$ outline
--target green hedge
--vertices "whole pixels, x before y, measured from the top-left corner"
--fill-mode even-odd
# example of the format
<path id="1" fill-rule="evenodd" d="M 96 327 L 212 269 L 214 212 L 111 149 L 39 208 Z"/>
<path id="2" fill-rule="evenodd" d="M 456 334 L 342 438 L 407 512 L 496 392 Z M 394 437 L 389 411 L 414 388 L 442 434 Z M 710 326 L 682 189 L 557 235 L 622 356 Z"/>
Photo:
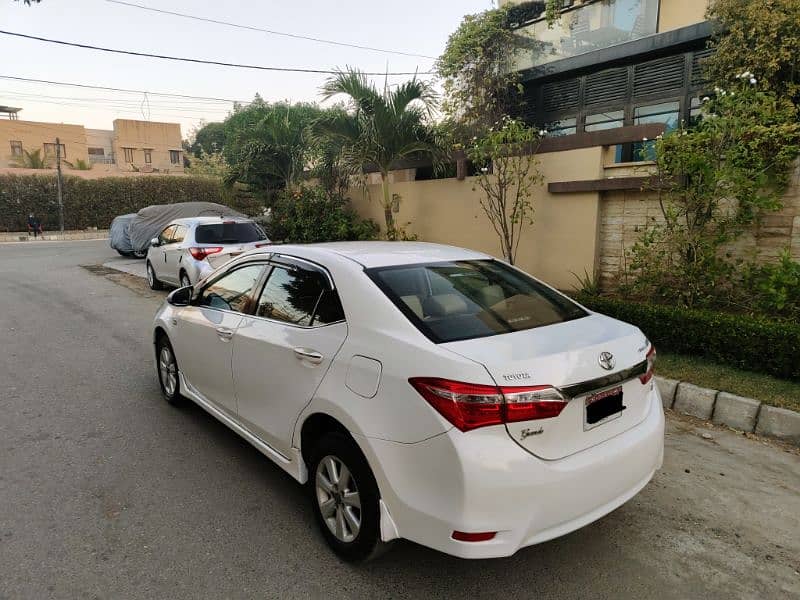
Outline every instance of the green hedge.
<path id="1" fill-rule="evenodd" d="M 787 321 L 774 321 L 763 318 L 653 304 L 644 304 L 603 297 L 580 296 L 577 300 L 591 309 L 638 326 L 658 348 L 671 352 L 701 356 L 745 370 L 762 372 L 789 379 L 800 380 L 800 324 Z"/>
<path id="2" fill-rule="evenodd" d="M 165 176 L 107 177 L 88 179 L 66 175 L 64 179 L 63 202 L 66 229 L 107 228 L 115 216 L 138 211 L 142 207 L 154 204 L 164 204 L 191 201 L 203 201 L 223 203 L 250 215 L 258 214 L 260 206 L 251 198 L 234 195 L 227 191 L 219 180 L 207 177 L 189 176 Z M 32 212 L 38 217 L 46 231 L 58 229 L 58 214 L 56 177 L 53 173 L 20 175 L 12 174 L 0 174 L 0 231 L 23 231 L 27 229 L 27 217 Z"/>

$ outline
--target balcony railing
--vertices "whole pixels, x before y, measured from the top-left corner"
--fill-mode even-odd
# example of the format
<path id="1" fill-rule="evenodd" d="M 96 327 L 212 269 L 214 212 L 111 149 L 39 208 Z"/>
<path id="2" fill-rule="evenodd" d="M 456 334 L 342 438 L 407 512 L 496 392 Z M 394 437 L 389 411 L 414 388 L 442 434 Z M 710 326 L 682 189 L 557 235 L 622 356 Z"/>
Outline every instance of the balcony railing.
<path id="1" fill-rule="evenodd" d="M 115 162 L 113 156 L 95 155 L 89 154 L 88 157 L 90 163 L 95 164 L 114 164 Z"/>
<path id="2" fill-rule="evenodd" d="M 550 28 L 546 20 L 539 20 L 516 30 L 516 34 L 529 38 L 536 50 L 523 52 L 517 60 L 517 69 L 521 70 L 613 46 L 657 33 L 659 0 L 600 0 L 562 12 L 559 19 Z"/>

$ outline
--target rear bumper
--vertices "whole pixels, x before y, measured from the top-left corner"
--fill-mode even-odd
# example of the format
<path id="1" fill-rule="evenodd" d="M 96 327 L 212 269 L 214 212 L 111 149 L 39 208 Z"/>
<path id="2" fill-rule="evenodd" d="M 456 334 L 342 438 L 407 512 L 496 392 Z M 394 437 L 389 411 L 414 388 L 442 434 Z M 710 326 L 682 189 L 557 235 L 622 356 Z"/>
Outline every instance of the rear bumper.
<path id="1" fill-rule="evenodd" d="M 664 415 L 658 389 L 654 385 L 649 395 L 650 408 L 646 419 L 635 427 L 605 442 L 560 460 L 546 461 L 531 455 L 515 443 L 501 426 L 477 430 L 464 434 L 455 430 L 415 444 L 404 444 L 365 438 L 359 439 L 376 475 L 383 499 L 399 536 L 456 556 L 467 558 L 485 558 L 509 556 L 521 548 L 560 536 L 593 522 L 621 505 L 638 493 L 650 480 L 663 461 Z M 485 542 L 463 542 L 452 539 L 452 531 L 477 532 L 497 531 L 495 538 Z"/>

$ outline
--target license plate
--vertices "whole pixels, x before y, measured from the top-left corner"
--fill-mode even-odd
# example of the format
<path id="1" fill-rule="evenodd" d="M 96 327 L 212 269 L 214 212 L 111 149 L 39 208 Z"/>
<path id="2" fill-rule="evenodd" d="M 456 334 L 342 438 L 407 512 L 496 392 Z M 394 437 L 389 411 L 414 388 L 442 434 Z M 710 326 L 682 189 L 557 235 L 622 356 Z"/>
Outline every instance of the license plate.
<path id="1" fill-rule="evenodd" d="M 621 416 L 622 412 L 626 408 L 623 404 L 623 388 L 620 386 L 597 393 L 587 397 L 585 400 L 585 429 L 589 429 Z"/>

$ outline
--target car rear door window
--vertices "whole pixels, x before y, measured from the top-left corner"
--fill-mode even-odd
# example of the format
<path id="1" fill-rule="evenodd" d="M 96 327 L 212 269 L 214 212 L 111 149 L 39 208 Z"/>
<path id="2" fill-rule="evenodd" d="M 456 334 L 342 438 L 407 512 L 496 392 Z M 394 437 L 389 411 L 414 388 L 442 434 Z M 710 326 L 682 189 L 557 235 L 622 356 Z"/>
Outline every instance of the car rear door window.
<path id="1" fill-rule="evenodd" d="M 490 336 L 544 326 L 587 316 L 587 312 L 564 296 L 520 272 L 496 261 L 481 260 L 477 261 L 460 261 L 369 269 L 367 273 L 379 287 L 424 334 L 437 343 Z"/>
<path id="2" fill-rule="evenodd" d="M 251 312 L 254 287 L 267 266 L 260 264 L 245 266 L 225 274 L 203 289 L 197 302 L 201 306 L 244 313 Z"/>
<path id="3" fill-rule="evenodd" d="M 269 276 L 258 301 L 256 315 L 262 317 L 306 327 L 324 325 L 344 320 L 344 314 L 336 291 L 331 289 L 322 273 L 317 271 L 293 267 L 275 266 Z"/>
<path id="4" fill-rule="evenodd" d="M 204 224 L 198 226 L 195 232 L 195 239 L 198 244 L 226 244 L 249 243 L 268 239 L 261 226 L 253 222 L 224 222 L 222 223 Z"/>

